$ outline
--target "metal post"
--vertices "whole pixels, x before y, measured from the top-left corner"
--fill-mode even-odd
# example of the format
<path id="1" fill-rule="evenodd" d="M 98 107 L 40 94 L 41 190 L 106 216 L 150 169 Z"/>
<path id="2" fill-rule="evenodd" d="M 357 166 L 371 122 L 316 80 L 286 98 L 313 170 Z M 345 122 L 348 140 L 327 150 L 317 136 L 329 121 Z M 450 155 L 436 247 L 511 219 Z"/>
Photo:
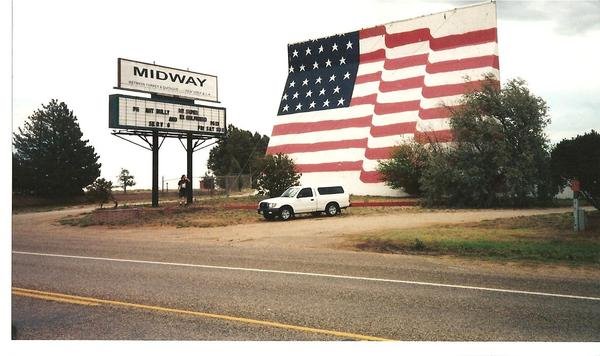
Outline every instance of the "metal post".
<path id="1" fill-rule="evenodd" d="M 162 176 L 161 179 L 161 192 L 164 193 L 164 188 L 165 184 L 164 180 L 164 176 Z"/>
<path id="2" fill-rule="evenodd" d="M 158 137 L 158 131 L 154 130 L 152 133 L 152 207 L 158 207 L 158 159 L 159 157 L 158 152 L 159 148 Z"/>
<path id="3" fill-rule="evenodd" d="M 193 202 L 193 159 L 192 161 L 194 147 L 193 149 L 192 134 L 188 132 L 187 137 L 187 176 L 189 180 L 189 184 L 187 184 L 187 203 L 190 204 Z"/>

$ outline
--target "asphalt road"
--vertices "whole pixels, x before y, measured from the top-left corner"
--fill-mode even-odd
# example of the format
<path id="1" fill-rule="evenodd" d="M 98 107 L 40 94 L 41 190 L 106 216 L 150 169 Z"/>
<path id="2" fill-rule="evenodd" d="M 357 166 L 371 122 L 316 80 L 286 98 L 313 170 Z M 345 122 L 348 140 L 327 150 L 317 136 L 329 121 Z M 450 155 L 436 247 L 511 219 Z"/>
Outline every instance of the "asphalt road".
<path id="1" fill-rule="evenodd" d="M 160 239 L 153 235 L 121 238 L 118 230 L 110 230 L 110 236 L 102 239 L 90 239 L 86 229 L 63 236 L 57 230 L 46 237 L 13 229 L 12 320 L 19 339 L 179 340 L 355 340 L 375 338 L 398 340 L 441 341 L 600 341 L 600 280 L 589 275 L 548 269 L 531 269 L 502 265 L 483 265 L 450 259 L 357 252 L 327 248 L 285 247 L 245 244 L 201 243 L 193 239 Z"/>

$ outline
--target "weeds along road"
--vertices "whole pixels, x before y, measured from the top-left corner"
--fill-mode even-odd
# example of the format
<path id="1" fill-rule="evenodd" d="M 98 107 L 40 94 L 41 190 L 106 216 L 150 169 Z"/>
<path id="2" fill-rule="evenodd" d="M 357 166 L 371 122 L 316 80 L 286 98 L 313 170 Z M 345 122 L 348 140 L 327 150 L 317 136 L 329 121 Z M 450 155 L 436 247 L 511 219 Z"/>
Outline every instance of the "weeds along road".
<path id="1" fill-rule="evenodd" d="M 337 231 L 426 223 L 447 219 L 458 222 L 503 216 L 535 213 L 531 210 L 526 212 L 502 211 L 404 214 L 372 217 L 301 219 L 285 223 L 265 223 L 206 229 L 146 228 L 124 229 L 67 227 L 56 224 L 56 219 L 72 212 L 66 211 L 14 215 L 12 249 L 12 323 L 17 329 L 17 338 L 32 339 L 280 340 L 351 340 L 554 341 L 600 341 L 600 280 L 598 271 L 555 267 L 517 266 L 506 264 L 479 263 L 447 258 L 366 253 L 337 248 L 343 244 L 343 238 L 337 237 Z"/>

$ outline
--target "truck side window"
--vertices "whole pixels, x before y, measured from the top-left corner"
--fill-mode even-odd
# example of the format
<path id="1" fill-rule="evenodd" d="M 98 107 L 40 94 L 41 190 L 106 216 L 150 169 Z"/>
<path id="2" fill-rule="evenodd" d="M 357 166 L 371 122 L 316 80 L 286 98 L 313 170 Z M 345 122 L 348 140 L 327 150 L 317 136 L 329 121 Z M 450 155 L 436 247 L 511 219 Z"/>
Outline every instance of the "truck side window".
<path id="1" fill-rule="evenodd" d="M 312 189 L 310 188 L 303 188 L 298 194 L 297 198 L 311 197 L 313 196 Z"/>

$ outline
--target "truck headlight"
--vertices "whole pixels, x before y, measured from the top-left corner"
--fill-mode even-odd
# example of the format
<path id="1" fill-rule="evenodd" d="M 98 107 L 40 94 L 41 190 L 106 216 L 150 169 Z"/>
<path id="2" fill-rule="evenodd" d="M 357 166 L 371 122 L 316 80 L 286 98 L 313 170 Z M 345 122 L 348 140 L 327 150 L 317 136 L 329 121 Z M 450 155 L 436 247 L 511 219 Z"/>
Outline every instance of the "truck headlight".
<path id="1" fill-rule="evenodd" d="M 277 205 L 277 203 L 269 203 L 269 207 L 271 208 L 275 208 Z"/>

